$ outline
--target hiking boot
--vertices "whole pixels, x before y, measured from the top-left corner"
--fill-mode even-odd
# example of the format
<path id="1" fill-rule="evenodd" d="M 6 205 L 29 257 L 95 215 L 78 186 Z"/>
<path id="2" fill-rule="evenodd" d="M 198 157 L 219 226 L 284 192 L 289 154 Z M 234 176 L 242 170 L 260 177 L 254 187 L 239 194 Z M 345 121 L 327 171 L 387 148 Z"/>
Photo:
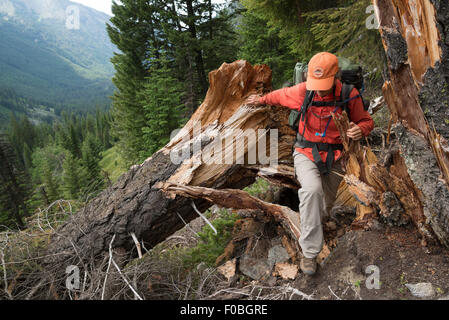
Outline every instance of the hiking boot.
<path id="1" fill-rule="evenodd" d="M 300 266 L 300 267 L 303 273 L 307 275 L 314 275 L 316 271 L 317 265 L 316 258 L 308 258 L 304 257 L 301 259 Z"/>

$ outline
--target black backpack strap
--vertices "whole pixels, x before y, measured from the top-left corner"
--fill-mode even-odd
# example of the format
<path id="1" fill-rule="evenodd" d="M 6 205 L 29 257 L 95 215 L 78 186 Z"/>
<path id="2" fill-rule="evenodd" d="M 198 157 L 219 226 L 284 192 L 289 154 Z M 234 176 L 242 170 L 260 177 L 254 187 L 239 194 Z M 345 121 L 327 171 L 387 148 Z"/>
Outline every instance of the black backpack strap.
<path id="1" fill-rule="evenodd" d="M 343 144 L 331 144 L 315 142 L 312 142 L 305 140 L 300 141 L 298 136 L 294 146 L 294 147 L 303 148 L 312 148 L 312 154 L 314 161 L 322 175 L 327 175 L 331 172 L 333 164 L 334 158 L 334 151 L 337 150 L 343 151 L 344 149 Z M 325 162 L 322 161 L 319 151 L 327 151 L 327 156 Z"/>
<path id="2" fill-rule="evenodd" d="M 314 95 L 315 95 L 315 91 L 311 91 L 307 90 L 306 93 L 305 98 L 301 107 L 301 119 L 306 117 L 305 116 L 307 111 L 309 106 L 310 106 L 313 101 Z"/>
<path id="3" fill-rule="evenodd" d="M 304 129 L 302 134 L 302 138 L 304 138 L 305 131 L 307 118 L 307 111 L 313 100 L 315 95 L 315 91 L 311 91 L 307 90 L 306 93 L 306 95 L 303 104 L 301 108 L 301 114 L 300 123 L 303 118 L 304 120 Z M 298 129 L 299 131 L 299 126 Z"/>
<path id="4" fill-rule="evenodd" d="M 341 100 L 343 104 L 342 106 L 348 115 L 348 118 L 350 115 L 349 104 L 348 100 L 350 99 L 350 95 L 352 91 L 355 87 L 354 85 L 346 83 L 343 83 L 341 94 Z"/>
<path id="5" fill-rule="evenodd" d="M 336 101 L 338 102 L 330 101 L 313 101 L 311 104 L 311 106 L 325 107 L 326 106 L 339 106 L 343 104 L 343 101 Z"/>
<path id="6" fill-rule="evenodd" d="M 295 147 L 295 143 L 299 141 L 299 140 L 304 141 L 304 137 L 306 124 L 306 116 L 308 108 L 311 104 L 313 100 L 315 95 L 315 91 L 311 91 L 307 90 L 306 93 L 303 103 L 300 110 L 300 117 L 299 122 L 297 126 L 295 124 L 295 130 L 297 133 L 296 137 L 295 142 L 292 146 L 292 153 L 294 153 Z M 304 122 L 304 129 L 301 137 L 299 130 L 299 123 L 303 120 Z"/>

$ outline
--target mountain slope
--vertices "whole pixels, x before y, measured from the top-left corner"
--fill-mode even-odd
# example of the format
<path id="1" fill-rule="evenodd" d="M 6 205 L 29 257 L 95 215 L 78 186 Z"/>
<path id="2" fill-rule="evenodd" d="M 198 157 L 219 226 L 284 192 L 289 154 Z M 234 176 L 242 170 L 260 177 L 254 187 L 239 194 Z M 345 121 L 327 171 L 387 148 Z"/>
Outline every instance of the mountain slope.
<path id="1" fill-rule="evenodd" d="M 109 60 L 113 53 L 114 47 L 110 42 L 105 29 L 105 23 L 110 19 L 107 15 L 81 5 L 65 0 L 0 0 L 0 90 L 7 88 L 12 89 L 19 95 L 51 104 L 61 104 L 84 109 L 94 107 L 95 104 L 107 104 L 113 89 L 111 78 L 113 74 L 113 67 Z M 76 22 L 79 21 L 79 29 Z"/>

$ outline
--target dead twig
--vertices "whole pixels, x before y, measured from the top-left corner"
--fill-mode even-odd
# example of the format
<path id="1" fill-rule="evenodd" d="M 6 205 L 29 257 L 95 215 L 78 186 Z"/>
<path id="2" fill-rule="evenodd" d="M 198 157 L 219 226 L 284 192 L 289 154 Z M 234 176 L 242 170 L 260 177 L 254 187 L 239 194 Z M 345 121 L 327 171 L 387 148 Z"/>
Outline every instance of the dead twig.
<path id="1" fill-rule="evenodd" d="M 335 294 L 331 288 L 330 284 L 328 287 L 332 295 L 338 300 L 343 300 Z"/>
<path id="2" fill-rule="evenodd" d="M 136 246 L 138 253 L 139 260 L 140 259 L 142 259 L 142 253 L 141 246 L 135 234 L 136 233 L 131 233 L 132 238 Z"/>
<path id="3" fill-rule="evenodd" d="M 114 266 L 117 270 L 124 281 L 128 286 L 134 294 L 139 300 L 143 300 L 137 292 L 132 286 L 123 274 L 116 262 L 114 260 L 112 256 L 113 254 L 112 248 L 112 244 L 115 238 L 115 233 L 109 245 L 109 250 L 110 260 Z"/>
<path id="4" fill-rule="evenodd" d="M 194 231 L 188 223 L 186 223 L 186 222 L 178 212 L 176 212 L 178 216 L 189 230 L 190 230 L 198 237 L 200 237 L 197 232 Z"/>
<path id="5" fill-rule="evenodd" d="M 110 266 L 112 262 L 112 244 L 115 239 L 116 236 L 115 233 L 109 245 L 109 259 L 108 266 L 106 271 L 106 275 L 104 281 L 102 293 L 101 298 L 101 300 L 104 300 L 104 296 L 105 292 L 106 284 L 109 272 Z"/>
<path id="6" fill-rule="evenodd" d="M 215 228 L 211 223 L 197 208 L 193 200 L 191 201 L 192 205 L 193 208 L 202 219 L 210 226 L 216 235 L 218 234 L 217 230 Z"/>

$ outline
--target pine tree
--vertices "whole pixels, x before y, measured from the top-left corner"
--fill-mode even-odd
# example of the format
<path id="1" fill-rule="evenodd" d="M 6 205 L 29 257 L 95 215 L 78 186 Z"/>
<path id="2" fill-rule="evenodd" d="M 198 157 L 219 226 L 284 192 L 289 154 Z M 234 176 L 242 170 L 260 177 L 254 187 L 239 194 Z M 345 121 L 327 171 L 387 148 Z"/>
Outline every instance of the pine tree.
<path id="1" fill-rule="evenodd" d="M 278 89 L 287 81 L 291 80 L 293 73 L 293 68 L 296 63 L 295 56 L 290 51 L 287 41 L 279 36 L 280 31 L 278 27 L 270 27 L 267 21 L 257 16 L 250 11 L 247 10 L 242 13 L 240 21 L 237 28 L 239 35 L 239 48 L 238 55 L 240 59 L 246 60 L 253 64 L 265 64 L 269 65 L 273 72 L 273 86 Z"/>
<path id="2" fill-rule="evenodd" d="M 2 134 L 0 136 L 0 195 L 0 211 L 7 212 L 7 217 L 2 219 L 8 221 L 9 217 L 13 217 L 16 225 L 20 228 L 24 226 L 23 217 L 28 216 L 28 209 L 26 203 L 26 201 L 30 194 L 29 183 L 24 167 L 22 165 L 6 135 Z"/>
<path id="3" fill-rule="evenodd" d="M 377 72 L 371 72 L 370 80 L 375 81 L 380 81 L 377 85 L 381 86 L 383 82 L 381 78 L 382 68 L 378 67 L 384 65 L 385 57 L 384 50 L 379 33 L 377 29 L 367 29 L 366 24 L 367 15 L 366 8 L 371 4 L 371 0 L 360 0 L 358 1 L 347 1 L 346 5 L 338 8 L 333 8 L 310 12 L 305 15 L 313 24 L 310 30 L 314 35 L 316 40 L 321 47 L 326 48 L 326 50 L 347 58 L 362 65 L 368 71 L 372 71 L 377 68 Z"/>
<path id="4" fill-rule="evenodd" d="M 32 152 L 30 148 L 26 142 L 24 146 L 23 159 L 24 165 L 27 172 L 31 172 L 32 164 Z"/>
<path id="5" fill-rule="evenodd" d="M 69 149 L 74 157 L 80 158 L 81 154 L 81 150 L 80 143 L 77 131 L 75 127 L 76 124 L 70 123 L 69 136 Z"/>
<path id="6" fill-rule="evenodd" d="M 60 199 L 60 189 L 59 191 L 60 186 L 55 176 L 49 160 L 47 158 L 44 162 L 42 170 L 42 181 L 45 188 L 48 202 L 51 203 L 56 200 Z"/>
<path id="7" fill-rule="evenodd" d="M 85 193 L 90 193 L 98 191 L 102 189 L 104 185 L 104 181 L 101 175 L 101 169 L 100 165 L 101 155 L 101 146 L 93 134 L 89 133 L 83 143 L 82 148 L 82 157 L 81 162 L 83 169 L 82 168 L 83 182 L 83 189 Z"/>
<path id="8" fill-rule="evenodd" d="M 65 198 L 72 199 L 77 199 L 79 195 L 80 189 L 80 177 L 81 179 L 80 170 L 80 165 L 78 160 L 69 152 L 68 152 L 65 160 L 63 166 L 63 186 L 64 194 Z"/>
<path id="9" fill-rule="evenodd" d="M 158 150 L 168 142 L 172 131 L 178 128 L 186 119 L 181 118 L 185 111 L 185 106 L 181 103 L 182 89 L 182 85 L 171 76 L 167 60 L 163 57 L 159 64 L 160 68 L 154 68 L 151 73 L 151 77 L 149 78 L 145 88 L 140 95 L 145 112 L 146 125 L 142 130 L 147 149 L 143 151 L 141 157 L 145 158 L 151 155 Z"/>
<path id="10" fill-rule="evenodd" d="M 122 156 L 129 164 L 143 160 L 142 156 L 148 152 L 147 140 L 142 133 L 147 126 L 148 117 L 141 116 L 149 111 L 145 109 L 139 93 L 144 90 L 145 78 L 151 77 L 155 69 L 161 68 L 162 58 L 169 62 L 166 72 L 170 74 L 174 84 L 182 83 L 183 94 L 181 102 L 188 107 L 188 116 L 193 113 L 204 97 L 208 88 L 208 72 L 219 67 L 225 61 L 230 62 L 236 59 L 235 35 L 232 25 L 232 10 L 227 11 L 209 1 L 189 0 L 125 0 L 113 5 L 114 16 L 107 28 L 111 40 L 121 50 L 112 59 L 116 72 L 113 80 L 117 88 L 113 98 L 112 114 L 114 119 L 111 130 L 114 138 L 119 138 L 118 149 Z"/>
<path id="11" fill-rule="evenodd" d="M 289 51 L 297 61 L 308 61 L 316 52 L 327 51 L 342 56 L 360 64 L 370 71 L 377 67 L 377 72 L 372 74 L 372 80 L 381 77 L 381 67 L 384 63 L 384 52 L 379 33 L 375 30 L 370 30 L 366 28 L 365 22 L 369 15 L 365 13 L 367 8 L 372 2 L 368 0 L 281 0 L 268 1 L 264 0 L 239 0 L 251 14 L 266 22 L 269 30 L 276 30 L 281 40 L 288 44 Z"/>
<path id="12" fill-rule="evenodd" d="M 121 157 L 130 164 L 139 161 L 138 156 L 144 147 L 142 129 L 145 125 L 145 120 L 142 115 L 144 110 L 141 101 L 137 99 L 138 93 L 142 90 L 145 78 L 148 74 L 148 63 L 158 54 L 160 45 L 156 37 L 157 27 L 153 16 L 157 14 L 155 5 L 158 1 L 130 0 L 124 0 L 119 4 L 113 2 L 112 11 L 114 15 L 107 26 L 107 30 L 110 38 L 120 51 L 120 53 L 115 53 L 111 61 L 114 65 L 116 71 L 113 81 L 117 89 L 113 96 L 112 111 L 115 120 L 112 127 L 113 135 L 121 139 L 118 144 Z"/>

